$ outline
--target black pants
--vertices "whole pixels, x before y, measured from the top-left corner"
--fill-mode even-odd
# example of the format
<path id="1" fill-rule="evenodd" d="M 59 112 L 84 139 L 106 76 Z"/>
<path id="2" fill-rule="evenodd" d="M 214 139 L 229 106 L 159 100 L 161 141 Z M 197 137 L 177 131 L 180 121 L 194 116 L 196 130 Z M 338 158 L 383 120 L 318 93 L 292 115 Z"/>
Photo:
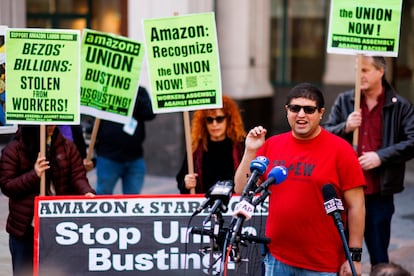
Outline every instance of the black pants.
<path id="1" fill-rule="evenodd" d="M 32 228 L 23 238 L 12 236 L 14 235 L 9 235 L 9 247 L 12 259 L 12 263 L 13 273 L 14 276 L 20 276 L 33 275 L 33 256 L 34 252 L 33 248 L 34 240 L 34 234 Z"/>
<path id="2" fill-rule="evenodd" d="M 365 232 L 364 236 L 370 258 L 371 266 L 373 266 L 379 263 L 389 263 L 388 248 L 390 243 L 391 229 L 391 220 L 395 210 L 393 196 L 382 196 L 378 194 L 374 195 L 367 195 L 365 198 L 366 213 L 365 228 Z"/>

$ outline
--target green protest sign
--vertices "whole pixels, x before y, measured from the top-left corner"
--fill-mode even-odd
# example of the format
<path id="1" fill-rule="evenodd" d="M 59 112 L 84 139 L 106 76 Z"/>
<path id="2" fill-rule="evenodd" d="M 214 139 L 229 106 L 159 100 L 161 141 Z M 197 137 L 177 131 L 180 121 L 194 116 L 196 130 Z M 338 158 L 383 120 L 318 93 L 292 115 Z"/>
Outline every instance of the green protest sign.
<path id="1" fill-rule="evenodd" d="M 144 20 L 144 29 L 151 87 L 153 99 L 153 110 L 157 113 L 195 110 L 209 108 L 218 108 L 222 107 L 221 96 L 221 82 L 217 39 L 214 13 L 209 13 L 196 14 Z"/>
<path id="2" fill-rule="evenodd" d="M 7 53 L 6 58 L 6 68 L 7 76 L 6 89 L 7 93 L 6 102 L 6 123 L 37 124 L 79 124 L 79 84 L 80 32 L 76 30 L 28 29 L 7 29 L 6 38 Z"/>
<path id="3" fill-rule="evenodd" d="M 81 49 L 81 113 L 88 114 L 97 117 L 125 124 L 129 122 L 132 115 L 138 88 L 139 79 L 144 52 L 142 44 L 128 38 L 111 34 L 85 29 L 83 35 Z"/>
<path id="4" fill-rule="evenodd" d="M 398 55 L 402 0 L 331 0 L 331 6 L 329 32 L 327 43 L 327 53 L 349 54 L 362 53 L 360 54 L 389 56 L 396 57 Z"/>

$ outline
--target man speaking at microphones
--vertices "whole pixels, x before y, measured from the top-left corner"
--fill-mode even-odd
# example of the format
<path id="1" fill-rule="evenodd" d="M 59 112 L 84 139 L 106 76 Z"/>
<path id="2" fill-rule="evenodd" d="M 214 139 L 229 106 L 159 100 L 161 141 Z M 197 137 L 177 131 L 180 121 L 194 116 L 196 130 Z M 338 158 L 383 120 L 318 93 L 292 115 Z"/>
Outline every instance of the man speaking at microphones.
<path id="1" fill-rule="evenodd" d="M 255 127 L 249 131 L 246 138 L 244 155 L 235 175 L 235 193 L 242 193 L 249 174 L 249 163 L 257 156 L 263 156 L 269 159 L 268 171 L 275 166 L 284 166 L 289 170 L 286 180 L 278 185 L 269 185 L 269 212 L 266 225 L 266 235 L 270 240 L 267 253 L 264 259 L 266 276 L 281 275 L 353 275 L 352 270 L 347 258 L 341 238 L 331 217 L 327 215 L 324 206 L 324 200 L 321 190 L 326 183 L 331 183 L 344 204 L 345 211 L 341 213 L 343 221 L 349 231 L 347 243 L 349 247 L 358 250 L 362 248 L 364 227 L 365 211 L 363 188 L 366 184 L 355 151 L 346 141 L 328 132 L 319 125 L 325 111 L 323 94 L 319 88 L 309 83 L 301 83 L 291 89 L 287 96 L 285 108 L 291 131 L 272 136 L 266 140 L 267 130 L 261 126 Z M 357 275 L 361 275 L 362 269 L 361 262 L 356 259 L 352 263 Z M 267 180 L 262 176 L 258 182 Z"/>

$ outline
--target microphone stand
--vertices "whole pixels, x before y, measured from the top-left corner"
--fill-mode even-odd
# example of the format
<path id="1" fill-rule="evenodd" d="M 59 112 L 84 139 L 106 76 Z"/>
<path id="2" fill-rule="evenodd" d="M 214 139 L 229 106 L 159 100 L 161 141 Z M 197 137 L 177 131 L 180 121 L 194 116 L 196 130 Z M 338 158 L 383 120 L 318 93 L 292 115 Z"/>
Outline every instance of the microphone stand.
<path id="1" fill-rule="evenodd" d="M 210 231 L 211 233 L 210 238 L 210 242 L 209 263 L 208 273 L 211 276 L 213 275 L 214 259 L 214 250 L 216 246 L 215 239 L 214 237 L 219 235 L 220 234 L 220 230 L 222 226 L 223 222 L 222 214 L 219 212 L 212 214 L 211 224 Z M 215 227 L 218 226 L 218 228 Z"/>
<path id="2" fill-rule="evenodd" d="M 209 244 L 209 248 L 206 248 L 206 251 L 209 250 L 209 260 L 208 275 L 212 276 L 213 274 L 214 262 L 215 264 L 214 256 L 214 252 L 220 249 L 223 238 L 224 230 L 222 230 L 224 222 L 224 220 L 221 212 L 221 208 L 217 208 L 204 220 L 202 228 L 192 228 L 190 232 L 193 234 L 198 234 L 202 236 L 207 235 L 210 239 Z M 204 228 L 204 225 L 210 220 L 210 229 Z"/>
<path id="3" fill-rule="evenodd" d="M 353 276 L 357 276 L 356 272 L 355 267 L 352 260 L 345 233 L 344 227 L 340 213 L 340 211 L 344 210 L 341 199 L 337 199 L 336 192 L 332 184 L 327 184 L 323 186 L 322 190 L 324 201 L 325 210 L 327 214 L 332 216 L 333 219 L 341 238 L 346 256 L 350 266 Z"/>
<path id="4" fill-rule="evenodd" d="M 225 255 L 226 248 L 233 252 L 235 262 L 239 262 L 241 259 L 239 245 L 242 241 L 247 240 L 253 242 L 259 243 L 266 244 L 270 243 L 270 239 L 265 237 L 263 238 L 250 235 L 246 235 L 241 233 L 241 231 L 243 224 L 246 219 L 246 215 L 238 215 L 238 218 L 233 218 L 230 224 L 226 238 L 225 243 L 223 250 L 223 255 Z M 261 203 L 271 194 L 268 190 L 270 183 L 270 181 L 268 185 L 260 186 L 253 191 L 248 191 L 246 196 L 242 197 L 241 201 L 245 200 L 255 207 Z M 258 192 L 262 192 L 261 195 L 255 198 L 254 197 Z M 223 260 L 222 267 L 223 268 L 223 264 L 225 264 L 225 260 Z M 229 244 L 227 245 L 228 240 Z"/>
<path id="5" fill-rule="evenodd" d="M 342 241 L 345 253 L 351 269 L 352 273 L 353 276 L 357 276 L 355 267 L 352 260 L 350 253 L 349 247 L 346 239 L 344 227 L 340 220 L 339 219 L 335 219 L 336 224 L 339 230 L 339 231 Z M 338 215 L 339 217 L 339 214 Z"/>

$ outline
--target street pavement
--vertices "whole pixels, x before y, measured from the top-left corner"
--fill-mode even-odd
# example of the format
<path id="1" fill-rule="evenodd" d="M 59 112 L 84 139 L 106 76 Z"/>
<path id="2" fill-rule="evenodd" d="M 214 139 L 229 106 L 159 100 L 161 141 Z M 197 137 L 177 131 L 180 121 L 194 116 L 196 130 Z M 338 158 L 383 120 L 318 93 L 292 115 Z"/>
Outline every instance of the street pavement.
<path id="1" fill-rule="evenodd" d="M 414 161 L 409 161 L 407 170 L 405 184 L 406 189 L 401 193 L 395 196 L 396 211 L 392 223 L 392 234 L 391 243 L 389 249 L 391 261 L 399 264 L 414 274 L 414 181 Z M 8 235 L 5 230 L 6 219 L 8 212 L 8 199 L 0 193 L 0 276 L 8 276 L 12 274 L 10 255 L 8 247 Z M 148 175 L 145 178 L 142 194 L 176 194 L 178 191 L 176 187 L 176 183 L 174 177 L 164 177 Z M 363 259 L 363 274 L 368 275 L 370 270 L 369 257 L 364 247 Z M 95 186 L 96 180 L 96 173 L 94 169 L 87 175 L 92 186 Z M 119 182 L 118 183 L 115 193 L 121 194 Z"/>

